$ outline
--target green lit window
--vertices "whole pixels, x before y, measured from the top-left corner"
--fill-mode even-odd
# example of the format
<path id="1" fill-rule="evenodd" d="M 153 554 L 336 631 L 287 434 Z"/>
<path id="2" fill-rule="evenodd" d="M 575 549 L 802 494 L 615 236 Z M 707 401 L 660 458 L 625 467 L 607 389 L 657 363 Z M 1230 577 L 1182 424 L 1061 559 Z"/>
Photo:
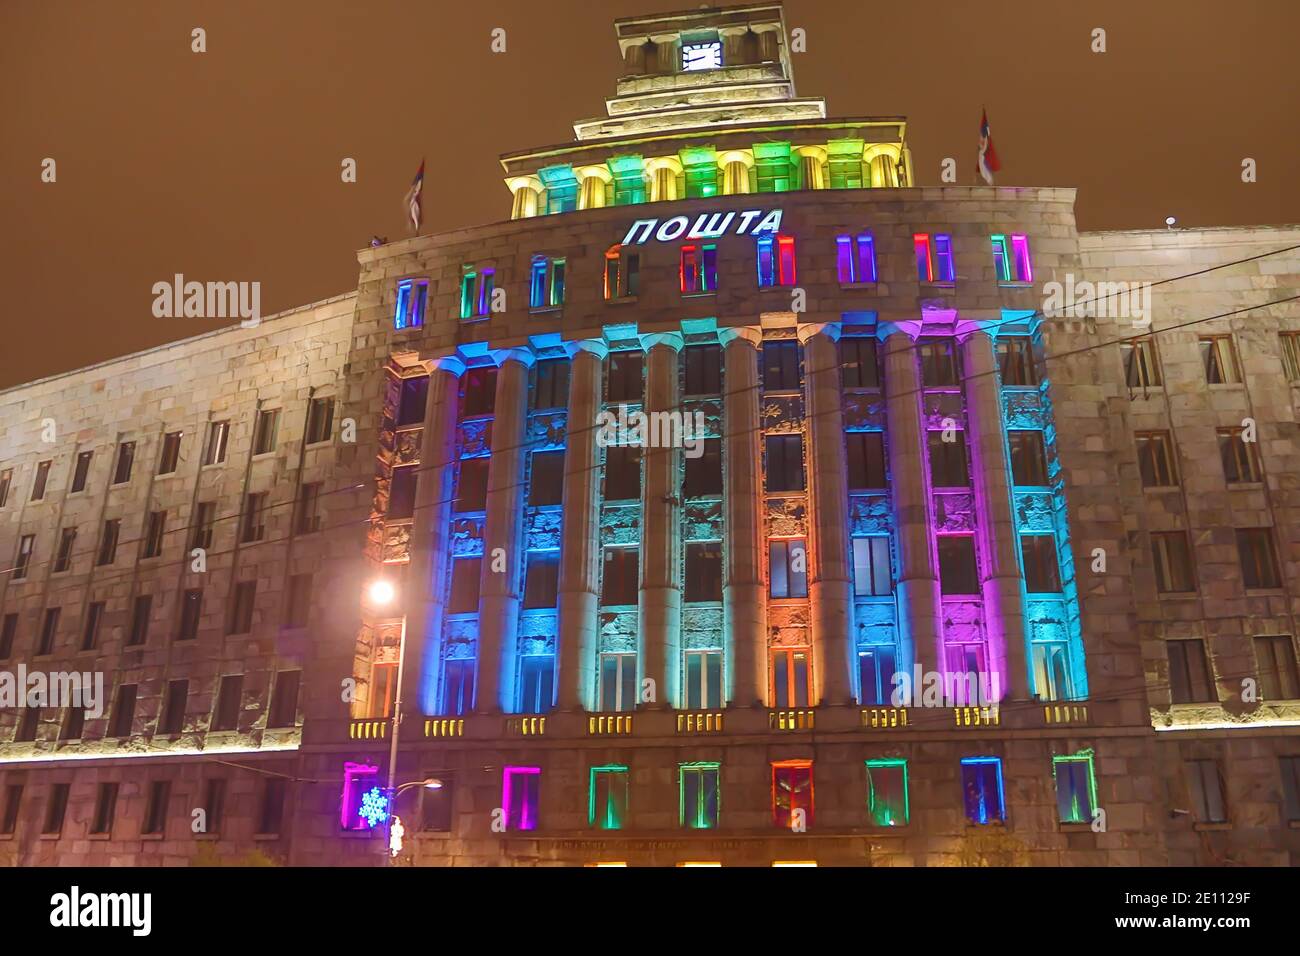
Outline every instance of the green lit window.
<path id="1" fill-rule="evenodd" d="M 616 830 L 622 829 L 627 822 L 629 769 L 621 764 L 590 768 L 589 824 L 597 829 Z"/>
<path id="2" fill-rule="evenodd" d="M 619 205 L 636 204 L 646 202 L 647 192 L 642 157 L 638 155 L 612 156 L 607 165 L 613 175 L 614 191 L 614 204 Z"/>
<path id="3" fill-rule="evenodd" d="M 1057 798 L 1059 820 L 1063 823 L 1091 823 L 1097 802 L 1095 775 L 1092 751 L 1084 751 L 1077 754 L 1053 756 L 1053 769 Z"/>
<path id="4" fill-rule="evenodd" d="M 494 285 L 494 270 L 490 268 L 478 270 L 471 266 L 465 266 L 462 273 L 460 316 L 462 320 L 487 317 L 491 307 Z"/>
<path id="5" fill-rule="evenodd" d="M 691 829 L 713 829 L 718 826 L 720 765 L 714 762 L 681 763 L 679 770 L 680 811 L 679 816 L 680 827 Z"/>
<path id="6" fill-rule="evenodd" d="M 686 167 L 685 174 L 686 194 L 687 198 L 705 198 L 715 196 L 718 192 L 718 171 L 716 165 L 711 161 Z"/>
<path id="7" fill-rule="evenodd" d="M 793 162 L 789 143 L 764 143 L 754 145 L 755 166 L 757 177 L 757 191 L 761 193 L 789 191 L 793 186 L 796 166 Z"/>
<path id="8" fill-rule="evenodd" d="M 904 826 L 909 822 L 909 804 L 906 760 L 901 759 L 866 760 L 868 792 L 868 813 L 871 824 L 878 826 Z"/>
<path id="9" fill-rule="evenodd" d="M 532 258 L 530 274 L 530 308 L 535 309 L 555 308 L 563 305 L 565 292 L 565 280 L 566 264 L 565 259 L 537 255 Z"/>

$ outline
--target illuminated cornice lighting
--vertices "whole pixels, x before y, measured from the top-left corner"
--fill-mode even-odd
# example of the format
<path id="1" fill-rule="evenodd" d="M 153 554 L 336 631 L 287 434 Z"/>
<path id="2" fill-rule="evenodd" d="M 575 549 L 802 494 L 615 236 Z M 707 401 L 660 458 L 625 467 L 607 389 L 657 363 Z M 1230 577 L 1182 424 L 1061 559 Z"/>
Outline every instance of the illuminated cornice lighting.
<path id="1" fill-rule="evenodd" d="M 64 751 L 46 754 L 36 754 L 18 757 L 0 757 L 0 765 L 48 762 L 63 762 L 79 760 L 94 760 L 111 761 L 142 758 L 161 759 L 180 757 L 238 754 L 256 754 L 297 751 L 301 747 L 298 743 L 257 747 L 213 747 L 199 748 L 195 747 L 175 748 L 159 751 L 148 751 L 112 754 L 96 753 L 71 753 Z"/>

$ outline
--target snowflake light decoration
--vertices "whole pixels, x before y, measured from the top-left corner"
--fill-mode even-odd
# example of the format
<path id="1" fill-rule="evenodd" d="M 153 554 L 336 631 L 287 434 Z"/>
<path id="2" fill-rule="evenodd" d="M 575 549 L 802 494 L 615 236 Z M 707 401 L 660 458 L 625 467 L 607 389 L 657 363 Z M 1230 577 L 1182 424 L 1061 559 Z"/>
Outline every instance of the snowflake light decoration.
<path id="1" fill-rule="evenodd" d="M 388 819 L 388 801 L 382 790 L 377 786 L 363 794 L 359 811 L 359 815 L 366 820 L 368 826 L 372 828 Z"/>

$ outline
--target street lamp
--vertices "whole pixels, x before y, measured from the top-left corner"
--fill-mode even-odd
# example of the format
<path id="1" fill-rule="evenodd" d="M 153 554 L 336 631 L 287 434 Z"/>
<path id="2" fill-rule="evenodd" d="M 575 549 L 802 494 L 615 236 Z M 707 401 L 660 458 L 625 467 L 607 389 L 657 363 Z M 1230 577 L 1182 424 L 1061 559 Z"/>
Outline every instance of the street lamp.
<path id="1" fill-rule="evenodd" d="M 420 787 L 431 790 L 441 790 L 444 782 L 436 778 L 428 778 L 423 780 L 406 782 L 400 785 L 393 791 L 388 809 L 388 861 L 390 865 L 401 848 L 401 841 L 405 830 L 395 812 L 396 799 L 404 790 L 414 787 Z"/>
<path id="2" fill-rule="evenodd" d="M 388 803 L 388 812 L 385 831 L 386 843 L 391 847 L 393 832 L 393 808 L 397 793 L 396 780 L 396 768 L 402 708 L 402 689 L 404 678 L 406 632 L 406 616 L 404 612 L 401 616 L 396 684 L 391 717 L 390 744 L 386 792 Z M 369 583 L 366 593 L 369 603 L 376 608 L 382 608 L 394 603 L 397 596 L 396 588 L 390 580 L 379 578 Z M 388 858 L 390 862 L 394 855 L 390 852 Z M 429 781 L 419 781 L 425 785 Z"/>

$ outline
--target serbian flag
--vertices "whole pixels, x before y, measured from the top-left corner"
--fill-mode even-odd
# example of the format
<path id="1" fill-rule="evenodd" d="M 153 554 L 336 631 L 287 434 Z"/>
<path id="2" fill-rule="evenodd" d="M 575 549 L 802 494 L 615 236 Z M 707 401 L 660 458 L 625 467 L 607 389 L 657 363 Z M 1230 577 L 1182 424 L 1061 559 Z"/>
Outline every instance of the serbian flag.
<path id="1" fill-rule="evenodd" d="M 986 110 L 982 112 L 980 131 L 978 164 L 980 173 L 985 182 L 990 185 L 994 184 L 993 174 L 1000 170 L 1000 164 L 992 142 Z"/>
<path id="2" fill-rule="evenodd" d="M 423 158 L 421 164 L 404 201 L 412 227 L 413 234 L 418 234 L 422 218 L 421 194 L 425 168 L 425 162 Z"/>

